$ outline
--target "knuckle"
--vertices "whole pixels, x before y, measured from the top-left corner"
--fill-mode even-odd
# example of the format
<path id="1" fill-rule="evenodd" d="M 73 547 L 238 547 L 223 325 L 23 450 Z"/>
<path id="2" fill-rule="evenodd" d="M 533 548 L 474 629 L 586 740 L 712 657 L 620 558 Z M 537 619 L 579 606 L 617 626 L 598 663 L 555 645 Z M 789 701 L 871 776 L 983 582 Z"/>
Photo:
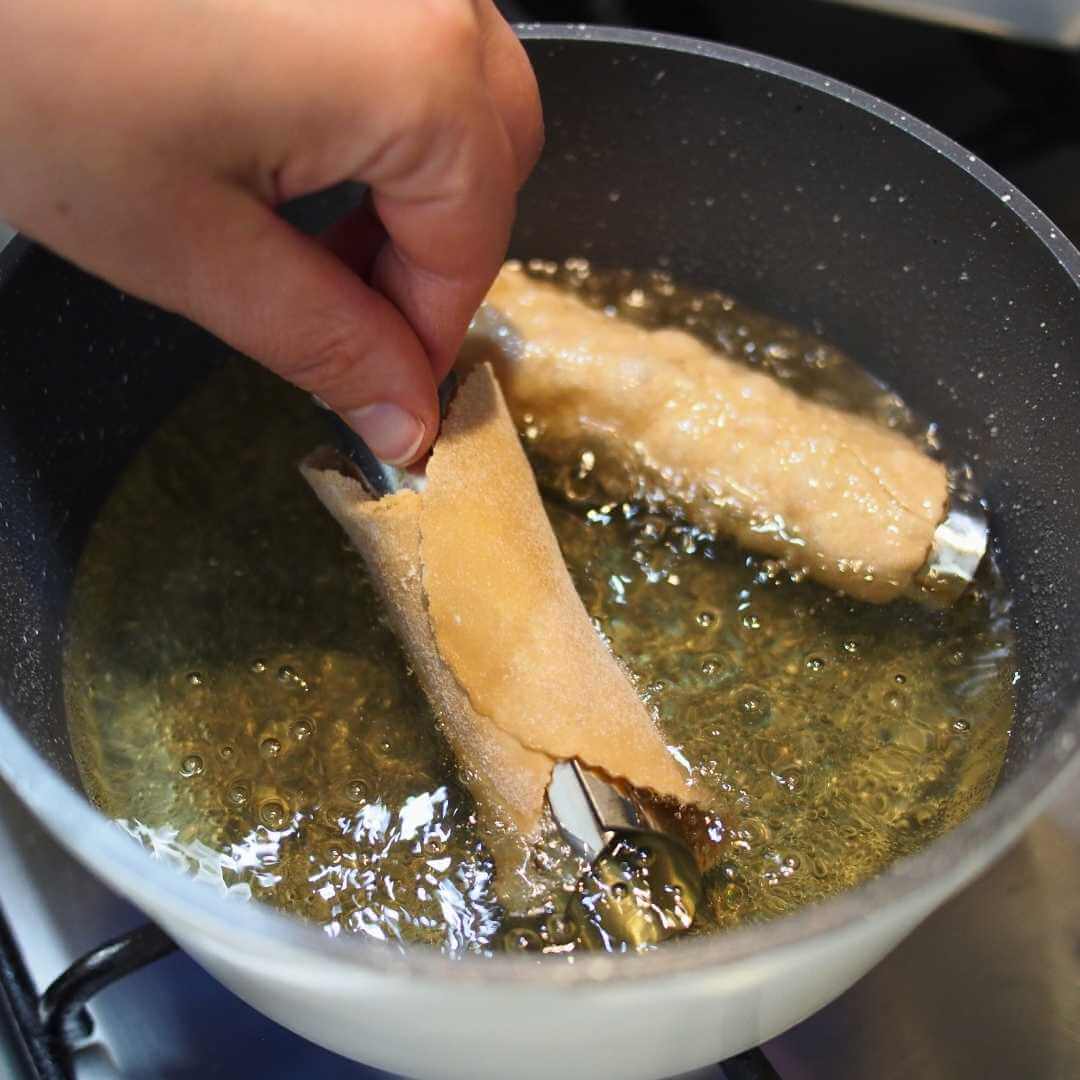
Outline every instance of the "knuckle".
<path id="1" fill-rule="evenodd" d="M 465 41 L 458 30 L 442 28 L 428 31 L 412 52 L 416 75 L 400 88 L 396 114 L 398 127 L 434 136 L 440 128 L 468 127 L 473 122 L 476 102 L 479 94 L 479 49 Z"/>
<path id="2" fill-rule="evenodd" d="M 356 376 L 358 368 L 363 364 L 363 349 L 364 337 L 361 327 L 340 325 L 333 326 L 322 325 L 318 333 L 310 336 L 310 346 L 305 349 L 304 355 L 296 358 L 282 373 L 285 378 L 307 390 L 324 395 L 332 395 L 334 390 L 345 385 Z"/>
<path id="3" fill-rule="evenodd" d="M 461 57 L 479 50 L 481 33 L 479 21 L 473 3 L 468 0 L 427 0 L 425 7 L 425 22 L 424 37 L 427 48 L 437 55 L 444 63 L 448 57 Z"/>

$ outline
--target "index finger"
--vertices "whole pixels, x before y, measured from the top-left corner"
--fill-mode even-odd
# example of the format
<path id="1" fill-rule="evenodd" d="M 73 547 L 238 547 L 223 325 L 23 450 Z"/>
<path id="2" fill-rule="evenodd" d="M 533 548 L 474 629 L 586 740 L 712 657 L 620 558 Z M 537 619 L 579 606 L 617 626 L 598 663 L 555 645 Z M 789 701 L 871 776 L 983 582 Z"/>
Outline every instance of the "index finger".
<path id="1" fill-rule="evenodd" d="M 482 106 L 485 115 L 474 118 L 475 128 L 456 140 L 457 145 L 449 155 L 436 153 L 437 158 L 451 157 L 446 163 L 446 174 L 429 189 L 408 196 L 373 183 L 373 204 L 388 233 L 388 241 L 376 257 L 371 280 L 374 286 L 388 296 L 412 325 L 428 354 L 436 382 L 450 369 L 469 322 L 498 271 L 506 252 L 514 213 L 517 186 L 515 157 L 492 105 L 485 99 Z M 457 135 L 448 132 L 443 137 L 448 140 Z"/>

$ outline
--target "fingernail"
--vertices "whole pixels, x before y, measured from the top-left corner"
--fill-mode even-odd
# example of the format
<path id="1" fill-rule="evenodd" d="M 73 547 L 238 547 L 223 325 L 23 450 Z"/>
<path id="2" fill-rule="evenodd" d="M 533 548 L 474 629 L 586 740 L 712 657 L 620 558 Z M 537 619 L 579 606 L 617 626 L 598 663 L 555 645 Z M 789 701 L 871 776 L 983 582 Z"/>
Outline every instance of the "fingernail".
<path id="1" fill-rule="evenodd" d="M 416 455 L 425 437 L 426 431 L 424 424 L 415 416 L 398 406 L 390 403 L 377 403 L 344 413 L 344 419 L 360 436 L 375 455 L 383 462 L 390 465 L 403 465 L 409 463 Z"/>
<path id="2" fill-rule="evenodd" d="M 345 415 L 346 422 L 364 441 L 375 456 L 389 465 L 403 465 L 414 459 L 427 430 L 421 421 L 398 405 L 392 405 L 388 402 L 379 402 L 354 409 Z"/>

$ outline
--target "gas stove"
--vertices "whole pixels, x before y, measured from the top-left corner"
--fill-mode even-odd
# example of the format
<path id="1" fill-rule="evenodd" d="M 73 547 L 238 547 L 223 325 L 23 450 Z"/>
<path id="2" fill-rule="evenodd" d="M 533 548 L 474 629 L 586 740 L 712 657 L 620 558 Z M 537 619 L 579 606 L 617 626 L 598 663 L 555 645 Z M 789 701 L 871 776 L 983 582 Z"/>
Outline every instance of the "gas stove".
<path id="1" fill-rule="evenodd" d="M 697 1080 L 851 1080 L 918 1076 L 927 1080 L 1080 1076 L 1080 792 L 1070 792 L 1042 817 L 1007 858 L 928 921 L 875 970 L 831 1006 L 760 1049 L 691 1074 Z M 281 1028 L 238 1000 L 152 928 L 140 930 L 146 920 L 57 847 L 5 788 L 0 788 L 0 1075 L 38 1080 L 239 1076 L 379 1078 L 388 1074 L 346 1061 Z M 1071 54 L 815 0 L 645 3 L 640 0 L 540 0 L 500 4 L 511 18 L 615 23 L 693 34 L 763 51 L 828 73 L 877 94 L 946 132 L 995 166 L 1039 204 L 1074 241 L 1080 242 L 1080 62 Z M 980 0 L 939 5 L 940 12 L 977 8 Z M 44 1007 L 52 1026 L 43 1023 L 40 997 L 53 985 Z M 901 0 L 876 5 L 906 9 Z M 10 237 L 0 224 L 0 247 Z"/>

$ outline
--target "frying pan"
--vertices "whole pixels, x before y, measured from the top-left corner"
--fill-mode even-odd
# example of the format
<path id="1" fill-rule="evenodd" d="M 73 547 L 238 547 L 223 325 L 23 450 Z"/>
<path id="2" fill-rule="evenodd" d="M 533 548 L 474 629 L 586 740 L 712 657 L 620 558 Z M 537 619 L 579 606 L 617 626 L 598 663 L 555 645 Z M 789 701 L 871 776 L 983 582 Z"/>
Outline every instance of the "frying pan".
<path id="1" fill-rule="evenodd" d="M 228 901 L 154 860 L 91 807 L 80 790 L 68 742 L 59 675 L 65 606 L 86 531 L 121 469 L 163 416 L 225 355 L 225 348 L 182 321 L 128 298 L 21 240 L 6 249 L 0 269 L 0 644 L 0 772 L 42 822 L 113 887 L 140 905 L 215 975 L 263 1012 L 315 1041 L 370 1064 L 417 1076 L 466 1077 L 614 1075 L 626 1079 L 667 1075 L 731 1055 L 806 1017 L 859 978 L 935 907 L 1002 854 L 1058 786 L 1077 774 L 1077 681 L 1080 674 L 1080 456 L 1080 257 L 1047 219 L 995 172 L 925 125 L 849 87 L 761 56 L 687 39 L 613 30 L 538 26 L 522 30 L 543 93 L 549 137 L 545 155 L 522 198 L 514 254 L 558 258 L 581 253 L 601 264 L 667 268 L 681 280 L 724 287 L 749 303 L 818 332 L 861 360 L 940 426 L 953 453 L 971 462 L 993 508 L 993 539 L 1013 595 L 1020 667 L 1017 714 L 1001 782 L 989 802 L 953 831 L 859 888 L 779 920 L 702 940 L 675 943 L 644 957 L 587 956 L 572 966 L 537 967 L 524 957 L 450 960 L 432 951 L 394 952 L 373 942 L 327 939 L 320 930 L 255 905 Z"/>

